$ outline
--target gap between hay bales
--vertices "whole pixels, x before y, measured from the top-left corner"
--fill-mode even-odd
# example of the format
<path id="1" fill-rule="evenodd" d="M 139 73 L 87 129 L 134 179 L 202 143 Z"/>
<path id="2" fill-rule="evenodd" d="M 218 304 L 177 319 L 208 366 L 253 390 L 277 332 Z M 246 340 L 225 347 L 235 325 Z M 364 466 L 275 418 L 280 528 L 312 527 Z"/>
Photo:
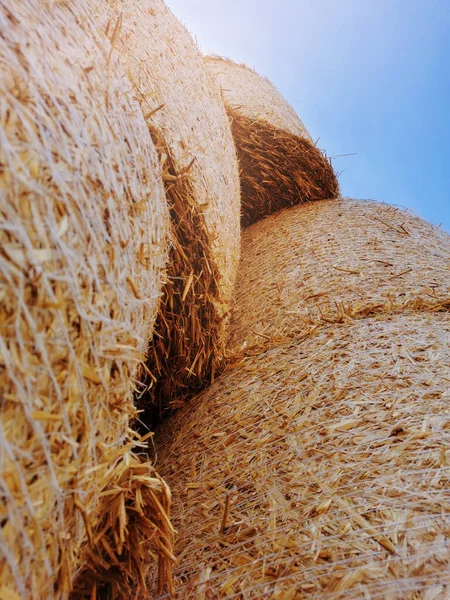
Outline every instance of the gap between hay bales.
<path id="1" fill-rule="evenodd" d="M 189 167 L 177 172 L 173 158 L 160 133 L 155 128 L 149 128 L 160 158 L 166 194 L 170 212 L 172 248 L 170 252 L 167 277 L 152 339 L 149 345 L 146 368 L 141 378 L 141 394 L 136 396 L 136 403 L 141 412 L 141 420 L 149 427 L 157 426 L 165 415 L 182 406 L 188 398 L 213 381 L 223 366 L 221 358 L 224 354 L 224 339 L 223 332 L 226 316 L 220 290 L 220 274 L 212 253 L 213 240 L 208 230 L 202 208 L 196 201 L 189 179 Z"/>
<path id="2" fill-rule="evenodd" d="M 339 194 L 339 186 L 337 178 L 330 161 L 309 139 L 300 137 L 275 127 L 264 121 L 243 116 L 237 111 L 227 106 L 228 114 L 239 160 L 242 204 L 241 209 L 241 223 L 244 228 L 283 208 L 304 202 L 336 198 Z"/>

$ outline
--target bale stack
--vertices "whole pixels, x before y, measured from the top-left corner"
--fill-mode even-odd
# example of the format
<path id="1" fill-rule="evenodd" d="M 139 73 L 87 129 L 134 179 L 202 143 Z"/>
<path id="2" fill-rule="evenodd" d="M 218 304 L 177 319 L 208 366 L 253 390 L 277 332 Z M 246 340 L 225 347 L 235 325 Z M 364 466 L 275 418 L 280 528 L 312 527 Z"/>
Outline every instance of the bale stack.
<path id="1" fill-rule="evenodd" d="M 315 146 L 297 115 L 269 82 L 246 67 L 213 57 L 202 58 L 192 39 L 161 0 L 78 0 L 74 3 L 3 0 L 0 10 L 0 367 L 2 390 L 0 439 L 0 600 L 47 598 L 79 600 L 148 597 L 147 580 L 154 593 L 172 595 L 173 523 L 177 529 L 176 597 L 290 600 L 321 597 L 445 598 L 450 590 L 449 398 L 450 364 L 450 238 L 409 214 L 374 202 L 323 201 L 340 193 L 330 161 Z M 134 399 L 152 424 L 170 410 L 183 407 L 158 433 L 158 463 L 173 489 L 176 514 L 171 522 L 171 491 L 143 453 L 147 443 L 130 428 L 137 415 Z M 230 361 L 222 378 L 213 383 L 224 364 L 226 333 L 239 253 L 240 222 L 246 229 L 229 343 Z M 184 402 L 209 382 L 214 384 L 188 407 Z"/>
<path id="2" fill-rule="evenodd" d="M 89 2 L 61 3 L 3 0 L 0 10 L 0 373 L 2 396 L 0 429 L 0 598 L 68 598 L 76 573 L 84 569 L 79 586 L 95 599 L 97 582 L 107 570 L 107 585 L 112 597 L 127 597 L 130 584 L 141 586 L 148 563 L 159 560 L 161 579 L 169 577 L 172 532 L 169 520 L 170 491 L 149 462 L 136 455 L 143 445 L 130 430 L 130 420 L 134 418 L 133 395 L 139 365 L 143 362 L 161 294 L 163 271 L 167 258 L 168 215 L 157 154 L 138 104 L 133 100 L 131 86 L 117 61 L 117 53 L 91 28 Z"/>
<path id="3" fill-rule="evenodd" d="M 339 193 L 338 181 L 329 160 L 315 145 L 305 127 L 293 109 L 267 78 L 262 77 L 250 68 L 219 57 L 206 56 L 204 61 L 222 92 L 225 105 L 230 121 L 240 166 L 241 198 L 241 224 L 245 227 L 282 208 L 304 202 L 337 197 Z"/>
<path id="4" fill-rule="evenodd" d="M 407 213 L 384 205 L 346 200 L 291 207 L 244 231 L 235 315 L 231 327 L 233 346 L 241 351 L 222 378 L 162 427 L 157 439 L 158 465 L 172 489 L 174 505 L 173 524 L 177 531 L 175 580 L 179 598 L 263 598 L 281 600 L 312 598 L 446 598 L 450 589 L 449 508 L 450 443 L 448 406 L 450 373 L 450 237 Z"/>
<path id="5" fill-rule="evenodd" d="M 179 406 L 187 396 L 214 378 L 223 357 L 226 322 L 238 263 L 240 238 L 239 218 L 240 202 L 238 168 L 229 124 L 219 92 L 207 71 L 198 49 L 190 36 L 161 0 L 94 0 L 92 7 L 98 19 L 99 29 L 109 37 L 126 64 L 127 71 L 160 154 L 171 214 L 173 247 L 170 256 L 167 281 L 153 339 L 148 352 L 148 391 L 140 403 L 149 413 Z"/>

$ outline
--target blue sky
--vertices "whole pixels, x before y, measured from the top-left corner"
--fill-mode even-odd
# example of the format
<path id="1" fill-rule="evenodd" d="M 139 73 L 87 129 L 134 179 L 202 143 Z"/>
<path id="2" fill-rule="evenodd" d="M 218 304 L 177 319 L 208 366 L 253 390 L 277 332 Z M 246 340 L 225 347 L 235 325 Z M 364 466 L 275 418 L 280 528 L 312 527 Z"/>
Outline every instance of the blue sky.
<path id="1" fill-rule="evenodd" d="M 333 162 L 337 171 L 342 171 L 340 181 L 343 194 L 360 198 L 373 198 L 406 207 L 450 232 L 450 0 L 166 0 L 169 6 L 195 36 L 204 52 L 213 52 L 247 64 L 271 79 L 294 107 L 312 135 L 329 156 L 357 153 L 353 156 L 336 158 Z"/>

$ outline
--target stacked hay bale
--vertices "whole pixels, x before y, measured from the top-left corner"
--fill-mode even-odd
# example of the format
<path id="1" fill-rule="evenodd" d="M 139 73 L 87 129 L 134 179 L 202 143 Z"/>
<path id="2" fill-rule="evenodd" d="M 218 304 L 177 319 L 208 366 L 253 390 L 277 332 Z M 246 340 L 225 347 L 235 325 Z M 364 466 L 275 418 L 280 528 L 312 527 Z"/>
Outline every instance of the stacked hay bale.
<path id="1" fill-rule="evenodd" d="M 163 300 L 148 353 L 148 390 L 140 404 L 147 412 L 147 419 L 152 420 L 155 406 L 159 417 L 166 409 L 180 406 L 186 397 L 212 380 L 219 369 L 224 352 L 225 331 L 232 290 L 237 270 L 240 240 L 239 214 L 240 204 L 238 169 L 231 131 L 218 89 L 208 74 L 198 49 L 186 30 L 176 19 L 161 0 L 96 0 L 91 4 L 99 23 L 99 29 L 112 39 L 127 66 L 128 73 L 160 154 L 171 213 L 173 242 Z"/>
<path id="2" fill-rule="evenodd" d="M 247 67 L 222 58 L 207 56 L 204 61 L 222 92 L 225 105 L 230 121 L 240 166 L 241 196 L 241 224 L 245 227 L 282 208 L 303 202 L 338 197 L 339 189 L 337 179 L 329 160 L 315 145 L 305 127 L 291 106 L 268 80 Z"/>
<path id="3" fill-rule="evenodd" d="M 135 454 L 143 446 L 130 429 L 130 420 L 134 418 L 133 395 L 139 365 L 143 362 L 161 294 L 163 271 L 167 258 L 168 215 L 157 154 L 138 104 L 132 99 L 132 89 L 110 45 L 97 37 L 90 23 L 90 3 L 78 0 L 75 4 L 4 0 L 0 8 L 0 369 L 2 396 L 0 429 L 0 598 L 68 598 L 76 572 L 84 567 L 83 587 L 95 599 L 96 581 L 106 569 L 112 597 L 126 597 L 130 584 L 141 586 L 148 563 L 159 558 L 161 579 L 169 577 L 172 532 L 169 520 L 170 492 L 150 463 Z"/>
<path id="4" fill-rule="evenodd" d="M 284 344 L 246 360 L 244 367 L 223 377 L 196 401 L 196 410 L 179 414 L 158 444 L 167 448 L 160 460 L 172 489 L 177 512 L 173 523 L 178 530 L 176 581 L 179 598 L 213 597 L 218 598 L 426 598 L 425 591 L 439 599 L 447 598 L 450 581 L 449 522 L 449 483 L 448 384 L 450 366 L 448 314 L 413 313 L 404 315 L 388 315 L 322 328 L 301 343 Z"/>
<path id="5" fill-rule="evenodd" d="M 389 205 L 370 201 L 343 199 L 337 201 L 326 201 L 294 207 L 256 224 L 245 233 L 242 247 L 243 259 L 240 265 L 239 277 L 229 342 L 230 349 L 237 353 L 243 348 L 265 344 L 302 332 L 305 326 L 338 321 L 379 312 L 402 311 L 406 308 L 439 307 L 440 298 L 446 296 L 450 290 L 449 271 L 448 236 L 436 230 L 433 226 L 409 213 Z"/>
<path id="6" fill-rule="evenodd" d="M 232 346 L 240 351 L 223 376 L 162 428 L 158 436 L 159 466 L 172 489 L 175 509 L 173 523 L 178 532 L 176 582 L 179 598 L 262 598 L 282 600 L 300 598 L 446 598 L 450 587 L 449 455 L 450 445 L 448 405 L 450 373 L 450 237 L 407 213 L 384 205 L 344 200 L 303 205 L 285 210 L 245 230 L 235 312 L 231 327 Z"/>

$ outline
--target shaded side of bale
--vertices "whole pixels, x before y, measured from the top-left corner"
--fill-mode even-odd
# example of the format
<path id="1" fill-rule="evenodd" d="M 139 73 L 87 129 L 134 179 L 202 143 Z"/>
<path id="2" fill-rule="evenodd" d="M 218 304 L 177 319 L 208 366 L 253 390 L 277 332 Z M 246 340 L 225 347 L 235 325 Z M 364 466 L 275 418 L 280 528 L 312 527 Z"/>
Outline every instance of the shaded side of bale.
<path id="1" fill-rule="evenodd" d="M 215 57 L 205 57 L 205 64 L 214 77 L 221 91 L 230 122 L 239 160 L 241 188 L 241 226 L 246 227 L 282 208 L 305 202 L 337 197 L 339 193 L 338 180 L 330 161 L 315 145 L 303 124 L 293 109 L 270 81 L 247 67 L 228 60 Z"/>
<path id="2" fill-rule="evenodd" d="M 336 198 L 339 194 L 339 187 L 336 175 L 328 158 L 306 137 L 300 137 L 275 127 L 268 122 L 243 116 L 228 107 L 227 112 L 229 116 L 240 168 L 241 196 L 241 226 L 246 227 L 283 208 L 305 202 Z"/>
<path id="3" fill-rule="evenodd" d="M 173 522 L 177 530 L 175 579 L 178 598 L 343 598 L 384 598 L 393 600 L 431 597 L 445 600 L 450 587 L 449 453 L 448 382 L 450 378 L 450 297 L 445 312 L 437 314 L 410 312 L 399 315 L 382 315 L 311 329 L 300 338 L 244 359 L 240 367 L 227 373 L 162 428 L 157 443 L 160 467 L 171 486 L 174 500 Z"/>
<path id="4" fill-rule="evenodd" d="M 371 313 L 375 310 L 401 310 L 403 306 L 413 303 L 437 307 L 450 294 L 450 236 L 402 209 L 375 202 L 344 199 L 337 201 L 325 201 L 297 206 L 281 212 L 253 225 L 243 233 L 241 262 L 236 287 L 236 302 L 230 325 L 229 349 L 238 353 L 241 348 L 266 343 L 287 335 L 295 335 L 311 324 L 319 325 L 329 321 L 344 320 L 353 314 Z"/>
<path id="5" fill-rule="evenodd" d="M 165 182 L 172 207 L 174 246 L 171 259 L 181 264 L 172 264 L 157 333 L 149 350 L 149 380 L 155 384 L 147 396 L 150 412 L 154 410 L 154 403 L 174 406 L 175 394 L 179 400 L 214 377 L 215 366 L 222 358 L 230 301 L 238 265 L 240 242 L 240 195 L 238 167 L 230 126 L 219 91 L 206 69 L 201 54 L 187 31 L 173 15 L 162 0 L 95 0 L 91 4 L 101 32 L 111 39 L 122 58 L 149 127 L 163 141 L 171 175 L 178 180 Z"/>
<path id="6" fill-rule="evenodd" d="M 150 463 L 132 453 L 141 446 L 128 426 L 135 415 L 133 396 L 139 364 L 143 362 L 160 297 L 167 252 L 168 216 L 158 158 L 139 105 L 133 100 L 131 87 L 109 44 L 97 37 L 91 25 L 89 2 L 39 4 L 6 0 L 0 6 L 0 372 L 2 395 L 0 430 L 0 587 L 2 598 L 68 598 L 76 572 L 83 568 L 88 552 L 101 548 L 92 570 L 102 570 L 107 562 L 114 566 L 133 554 L 123 569 L 128 579 L 144 580 L 143 567 L 159 559 L 162 577 L 167 574 L 172 532 L 167 516 L 170 494 Z M 127 598 L 128 586 L 124 585 L 121 597 Z M 118 570 L 112 577 L 123 578 Z"/>
<path id="7" fill-rule="evenodd" d="M 181 173 L 176 170 L 175 163 L 167 146 L 157 130 L 151 128 L 152 136 L 160 156 L 167 199 L 171 216 L 171 231 L 172 247 L 170 253 L 166 280 L 152 338 L 148 349 L 146 368 L 143 378 L 143 392 L 136 397 L 138 408 L 142 411 L 140 417 L 148 426 L 155 426 L 165 414 L 178 408 L 197 391 L 212 382 L 223 366 L 224 346 L 224 317 L 216 300 L 220 297 L 220 274 L 212 253 L 212 241 L 206 225 L 204 212 L 195 200 L 188 169 Z"/>

